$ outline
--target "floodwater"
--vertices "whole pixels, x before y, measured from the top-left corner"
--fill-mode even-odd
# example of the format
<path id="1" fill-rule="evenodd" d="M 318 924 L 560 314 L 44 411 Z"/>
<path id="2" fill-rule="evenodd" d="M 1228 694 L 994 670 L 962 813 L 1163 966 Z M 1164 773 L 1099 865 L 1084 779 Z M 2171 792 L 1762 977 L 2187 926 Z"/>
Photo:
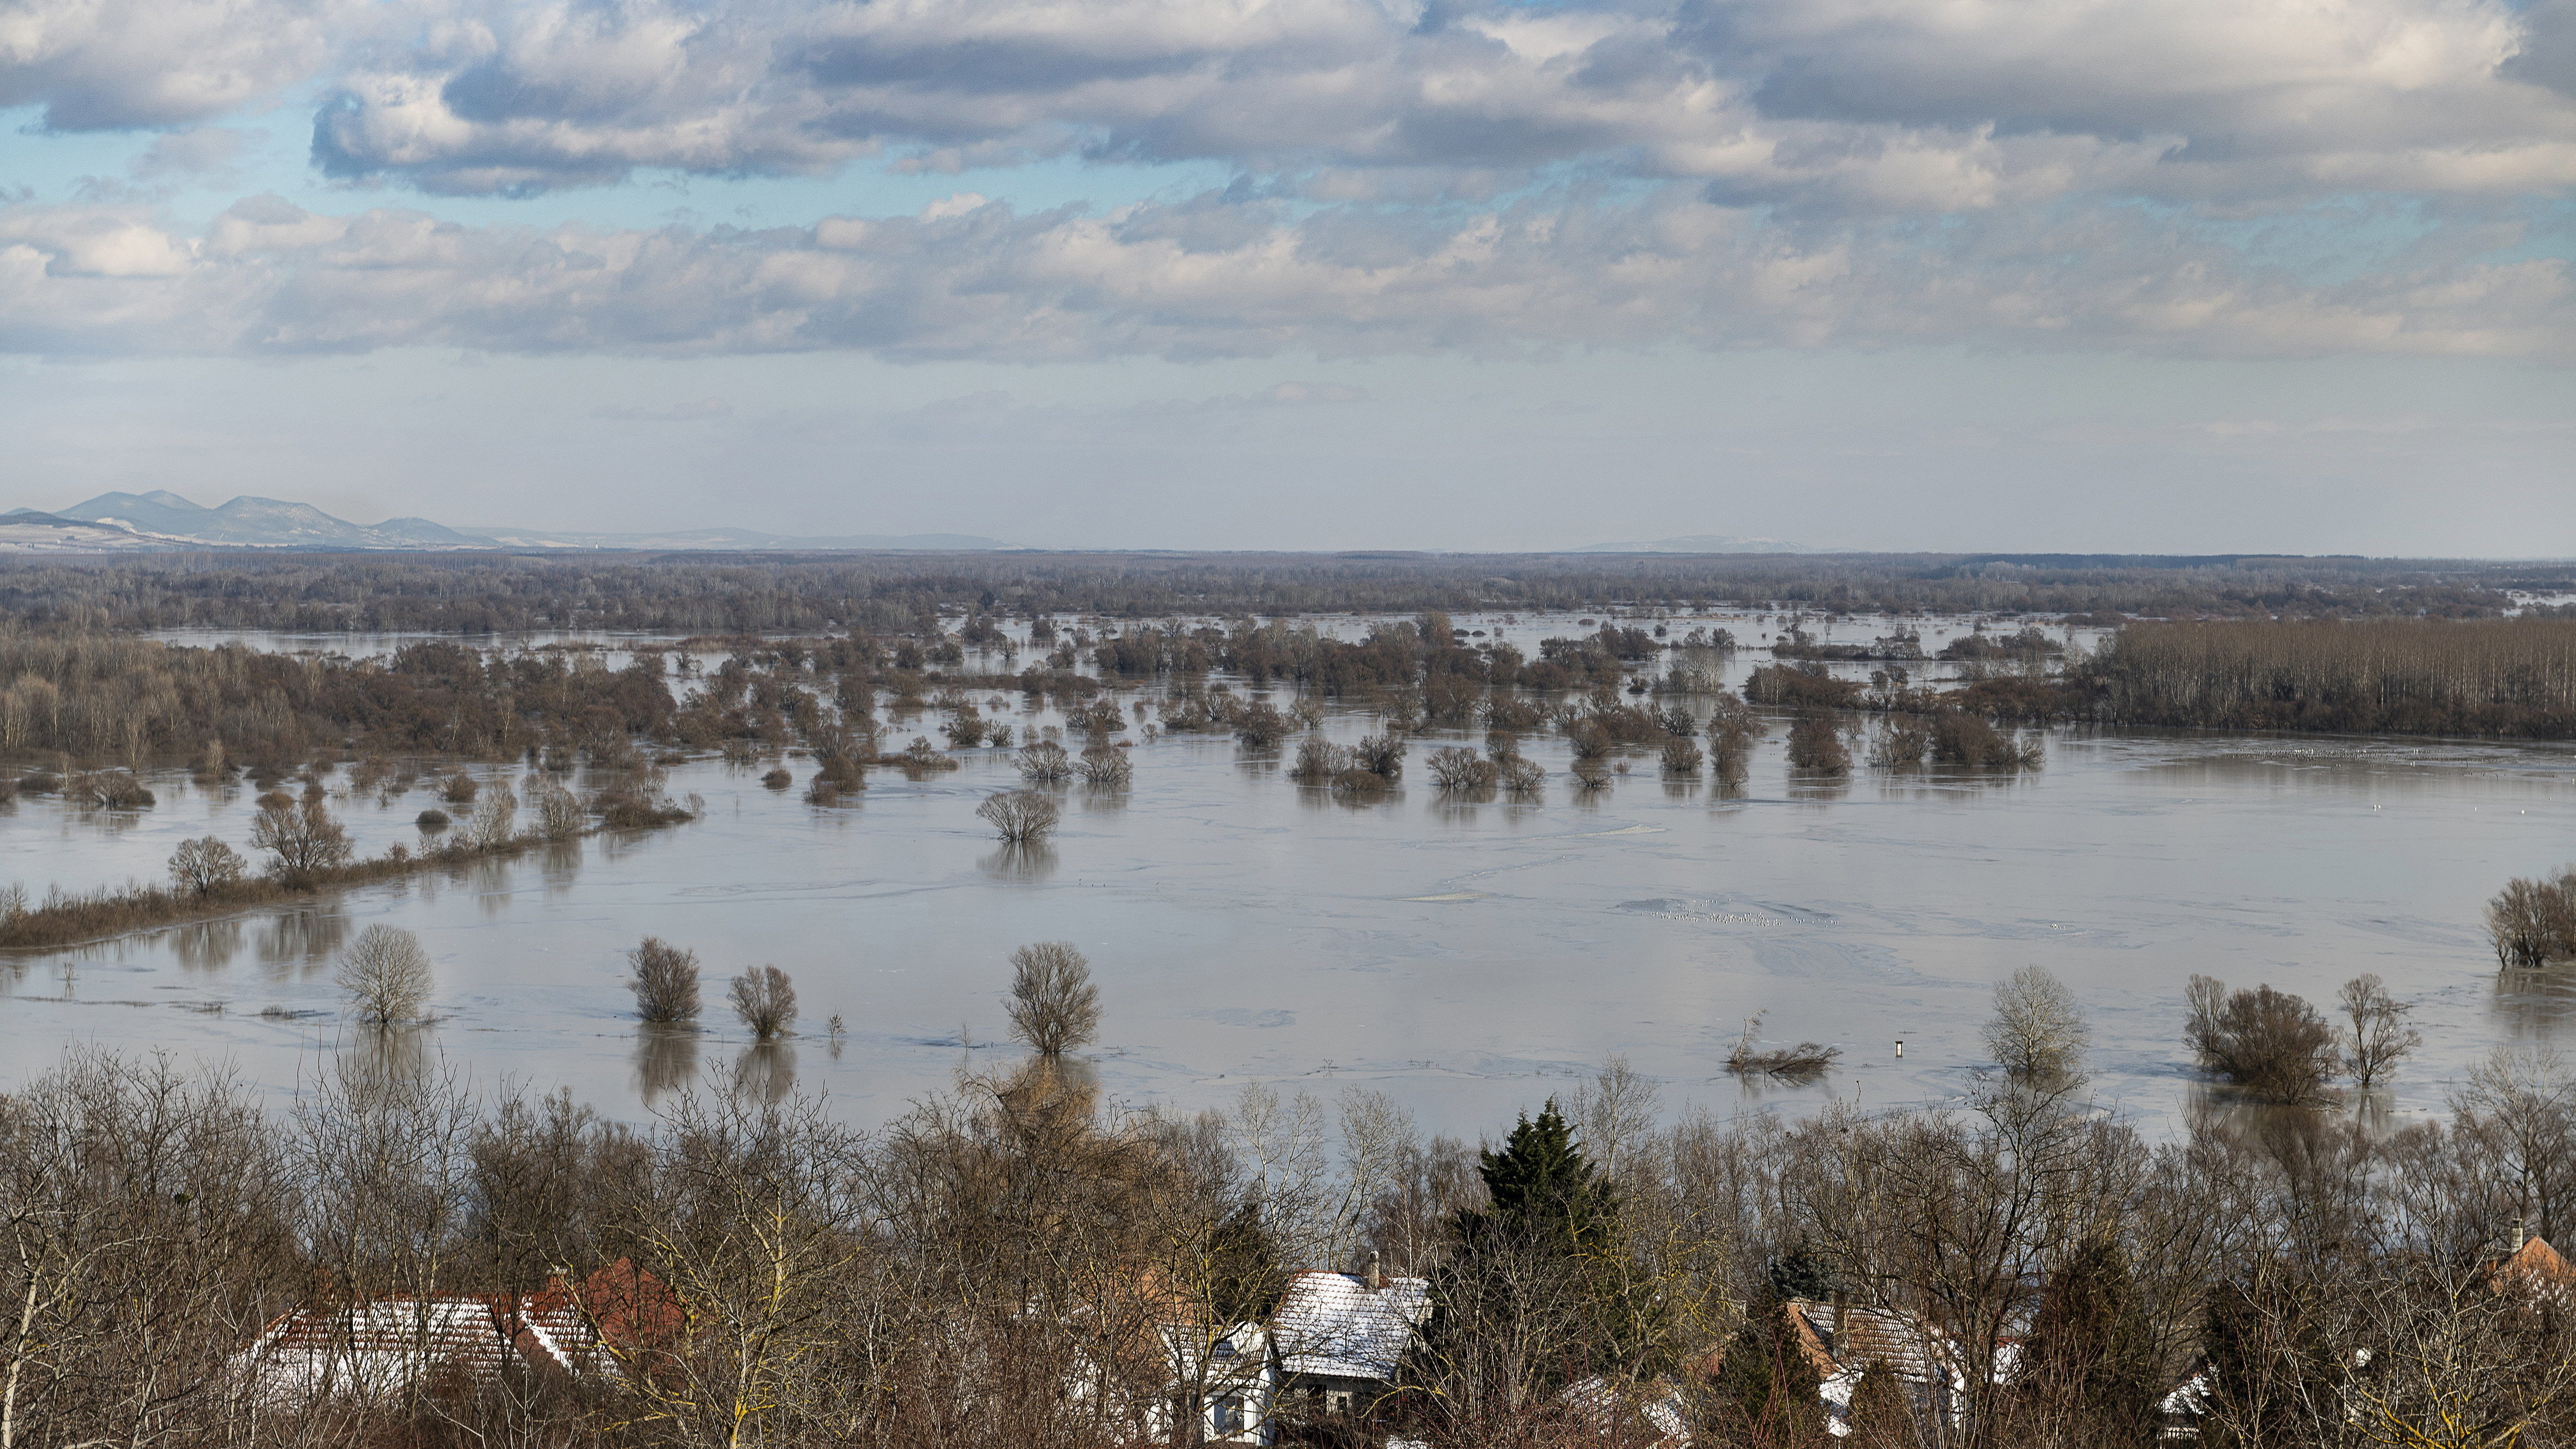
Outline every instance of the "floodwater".
<path id="1" fill-rule="evenodd" d="M 1525 739 L 1550 779 L 1535 802 L 1456 800 L 1430 787 L 1421 757 L 1464 733 L 1419 736 L 1404 786 L 1378 803 L 1349 803 L 1287 779 L 1286 756 L 1189 733 L 1134 741 L 1135 784 L 1115 795 L 1068 787 L 1062 829 L 1045 849 L 1005 850 L 972 812 L 986 793 L 1018 784 L 1007 751 L 968 751 L 962 769 L 915 782 L 881 771 L 857 803 L 819 808 L 716 759 L 673 768 L 670 789 L 705 797 L 702 820 L 348 892 L 325 902 L 0 960 L 0 1088 L 47 1069 L 72 1042 L 227 1063 L 247 1081 L 284 1093 L 339 1051 L 394 1051 L 456 1065 L 483 1087 L 565 1088 L 616 1116 L 641 1117 L 656 1093 L 709 1073 L 824 1094 L 851 1119 L 878 1121 L 1006 1052 L 1007 954 L 1030 940 L 1071 939 L 1090 957 L 1106 1009 L 1098 1072 L 1114 1099 L 1191 1108 L 1220 1104 L 1250 1080 L 1327 1095 L 1350 1083 L 1388 1091 L 1434 1131 L 1491 1132 L 1620 1055 L 1662 1087 L 1666 1109 L 1810 1111 L 1830 1094 L 1873 1107 L 1958 1100 L 1985 1067 L 1978 1033 L 1996 980 L 2036 963 L 2065 979 L 2092 1020 L 2094 1091 L 2153 1132 L 2179 1120 L 2193 1083 L 2178 1037 L 2190 974 L 2294 990 L 2327 1009 L 2340 982 L 2373 971 L 2415 1007 L 2427 1045 L 2395 1080 L 2394 1121 L 2429 1112 L 2496 1045 L 2576 1040 L 2576 990 L 2546 974 L 2497 975 L 2478 917 L 2501 883 L 2576 859 L 2576 753 L 2556 746 L 2051 730 L 2044 771 L 2016 777 L 1858 771 L 1839 787 L 1792 782 L 1776 726 L 1741 793 L 1662 780 L 1650 754 L 1594 797 L 1574 793 L 1561 736 Z M 112 813 L 26 796 L 0 814 L 0 875 L 34 894 L 156 877 L 179 839 L 212 832 L 247 847 L 250 789 L 204 790 L 176 773 L 150 776 L 156 808 Z M 436 1022 L 388 1044 L 340 1023 L 330 959 L 347 937 L 380 920 L 417 931 L 437 962 Z M 708 1018 L 697 1033 L 646 1032 L 632 1020 L 621 954 L 647 933 L 696 949 L 707 968 Z M 1843 1063 L 1817 1086 L 1747 1089 L 1721 1071 L 1727 1049 L 1757 1013 L 1763 1039 L 1841 1044 Z M 758 1052 L 721 1006 L 723 977 L 763 962 L 792 974 L 804 1009 L 794 1038 Z M 365 851 L 410 838 L 429 792 L 334 801 Z M 1523 644 L 1574 621 L 1459 619 Z M 1058 719 L 1011 696 L 1001 713 L 1023 733 Z M 1337 709 L 1325 728 L 1346 743 L 1377 723 Z M 936 725 L 929 715 L 889 721 L 889 749 Z"/>

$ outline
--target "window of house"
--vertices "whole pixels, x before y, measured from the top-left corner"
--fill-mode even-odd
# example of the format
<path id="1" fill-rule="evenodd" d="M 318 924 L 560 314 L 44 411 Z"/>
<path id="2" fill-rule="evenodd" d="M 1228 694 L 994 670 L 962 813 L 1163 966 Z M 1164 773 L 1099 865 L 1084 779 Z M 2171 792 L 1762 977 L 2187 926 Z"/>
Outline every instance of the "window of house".
<path id="1" fill-rule="evenodd" d="M 1235 1356 L 1235 1349 L 1230 1339 L 1220 1339 L 1212 1346 L 1211 1356 L 1216 1359 L 1229 1359 Z"/>
<path id="2" fill-rule="evenodd" d="M 1243 1403 L 1240 1396 L 1228 1395 L 1216 1400 L 1214 1408 L 1214 1432 L 1220 1436 L 1233 1436 L 1243 1431 Z"/>

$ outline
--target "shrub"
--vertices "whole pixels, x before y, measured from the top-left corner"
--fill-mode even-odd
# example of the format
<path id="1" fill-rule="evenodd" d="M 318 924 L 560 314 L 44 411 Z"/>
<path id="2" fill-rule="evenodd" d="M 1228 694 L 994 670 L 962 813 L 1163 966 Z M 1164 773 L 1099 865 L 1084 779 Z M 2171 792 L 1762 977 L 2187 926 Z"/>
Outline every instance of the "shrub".
<path id="1" fill-rule="evenodd" d="M 381 923 L 367 927 L 344 951 L 335 981 L 350 998 L 353 1014 L 363 1023 L 380 1027 L 417 1018 L 433 985 L 430 957 L 412 932 Z"/>
<path id="2" fill-rule="evenodd" d="M 1401 777 L 1407 746 L 1404 741 L 1390 734 L 1364 736 L 1352 749 L 1351 760 L 1356 767 L 1391 783 Z"/>
<path id="3" fill-rule="evenodd" d="M 420 812 L 415 821 L 416 826 L 424 831 L 435 832 L 444 830 L 451 824 L 451 818 L 445 812 L 435 808 L 429 808 Z"/>
<path id="4" fill-rule="evenodd" d="M 539 831 L 547 840 L 558 841 L 571 840 L 582 835 L 588 825 L 588 813 L 572 791 L 558 782 L 546 781 L 531 788 L 531 799 L 537 814 Z"/>
<path id="5" fill-rule="evenodd" d="M 1676 775 L 1696 775 L 1702 767 L 1704 756 L 1698 745 L 1690 739 L 1677 736 L 1663 747 L 1660 756 L 1661 767 L 1665 773 Z"/>
<path id="6" fill-rule="evenodd" d="M 2265 1100 L 2294 1106 L 2321 1097 L 2338 1066 L 2334 1034 L 2326 1020 L 2302 998 L 2265 986 L 2229 993 L 2221 981 L 2195 974 L 2187 986 L 2186 1040 L 2204 1070 Z"/>
<path id="7" fill-rule="evenodd" d="M 1436 786 L 1444 790 L 1468 790 L 1488 788 L 1496 784 L 1501 770 L 1496 763 L 1481 757 L 1472 749 L 1446 747 L 1432 752 L 1426 759 L 1426 766 Z"/>
<path id="8" fill-rule="evenodd" d="M 752 967 L 731 980 L 728 994 L 730 1003 L 743 1024 L 761 1040 L 768 1040 L 783 1033 L 791 1026 L 797 1015 L 797 1000 L 790 976 L 773 965 Z"/>
<path id="9" fill-rule="evenodd" d="M 700 1010 L 699 963 L 695 951 L 684 950 L 655 937 L 647 936 L 627 956 L 631 972 L 629 985 L 635 999 L 638 1018 L 646 1022 L 669 1023 L 695 1020 Z"/>
<path id="10" fill-rule="evenodd" d="M 1004 842 L 1015 844 L 1035 843 L 1052 833 L 1059 821 L 1059 809 L 1054 800 L 1036 791 L 1020 790 L 999 793 L 987 798 L 977 809 L 977 815 L 992 825 Z"/>
<path id="11" fill-rule="evenodd" d="M 1127 753 L 1112 746 L 1098 743 L 1085 750 L 1076 767 L 1086 784 L 1096 787 L 1110 788 L 1127 786 L 1132 778 L 1132 764 Z"/>
<path id="12" fill-rule="evenodd" d="M 238 885 L 247 875 L 247 861 L 221 838 L 210 835 L 182 842 L 169 859 L 167 870 L 181 889 L 200 897 Z"/>
<path id="13" fill-rule="evenodd" d="M 1239 741 L 1252 748 L 1265 749 L 1276 747 L 1290 731 L 1290 720 L 1266 701 L 1257 701 L 1236 711 L 1233 728 Z"/>
<path id="14" fill-rule="evenodd" d="M 1833 775 L 1848 774 L 1852 762 L 1832 716 L 1819 712 L 1800 715 L 1792 725 L 1788 748 L 1788 762 L 1791 768 Z"/>
<path id="15" fill-rule="evenodd" d="M 1348 750 L 1317 737 L 1311 737 L 1300 742 L 1297 760 L 1289 772 L 1292 779 L 1305 784 L 1327 784 L 1351 766 Z"/>
<path id="16" fill-rule="evenodd" d="M 469 804 L 475 800 L 479 792 L 479 784 L 476 779 L 460 770 L 445 781 L 441 793 L 444 800 L 451 804 Z"/>
<path id="17" fill-rule="evenodd" d="M 782 791 L 791 787 L 793 780 L 792 772 L 782 767 L 771 769 L 762 776 L 761 782 L 765 787 L 774 791 Z"/>
<path id="18" fill-rule="evenodd" d="M 978 715 L 962 712 L 951 717 L 940 729 L 953 750 L 977 747 L 983 743 L 987 729 L 987 722 Z"/>
<path id="19" fill-rule="evenodd" d="M 72 803 L 125 809 L 150 807 L 156 803 L 156 797 L 129 771 L 111 770 L 75 774 L 63 788 L 64 797 Z"/>
<path id="20" fill-rule="evenodd" d="M 2500 967 L 2536 967 L 2553 958 L 2576 957 L 2576 866 L 2569 866 L 2554 879 L 2514 879 L 2485 907 L 2485 919 Z"/>
<path id="21" fill-rule="evenodd" d="M 1876 768 L 1896 770 L 1920 768 L 1933 747 L 1933 728 L 1930 721 L 1920 716 L 1899 714 L 1889 717 L 1883 723 L 1871 750 L 1869 761 Z"/>
<path id="22" fill-rule="evenodd" d="M 1026 945 L 1013 952 L 1012 1002 L 1008 1009 L 1013 1035 L 1039 1053 L 1051 1057 L 1088 1043 L 1095 1036 L 1101 1015 L 1097 988 L 1091 983 L 1087 960 L 1071 942 L 1057 941 Z"/>
<path id="23" fill-rule="evenodd" d="M 1016 762 L 1023 779 L 1033 785 L 1059 783 L 1070 779 L 1074 773 L 1074 764 L 1068 752 L 1058 743 L 1043 740 L 1023 747 Z"/>
<path id="24" fill-rule="evenodd" d="M 1597 757 L 1575 758 L 1569 768 L 1580 789 L 1587 791 L 1597 791 L 1606 787 L 1611 779 L 1611 771 L 1606 761 Z"/>
<path id="25" fill-rule="evenodd" d="M 1931 756 L 1936 763 L 1980 769 L 2019 769 L 2038 765 L 2040 747 L 2035 739 L 2025 747 L 1974 715 L 1946 712 L 1934 719 L 1931 734 Z"/>

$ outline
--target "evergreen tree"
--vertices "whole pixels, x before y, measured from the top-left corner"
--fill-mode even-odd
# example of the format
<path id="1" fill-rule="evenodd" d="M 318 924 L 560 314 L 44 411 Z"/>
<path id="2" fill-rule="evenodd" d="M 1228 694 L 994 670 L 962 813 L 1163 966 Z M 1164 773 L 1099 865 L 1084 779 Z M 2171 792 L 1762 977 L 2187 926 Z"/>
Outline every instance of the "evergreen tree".
<path id="1" fill-rule="evenodd" d="M 1872 1360 L 1854 1386 L 1849 1408 L 1850 1443 L 1857 1449 L 1910 1449 L 1917 1438 L 1907 1388 L 1895 1371 L 1882 1361 Z"/>
<path id="2" fill-rule="evenodd" d="M 2123 1254 L 2115 1243 L 2098 1237 L 2083 1244 L 2048 1276 L 2034 1321 L 2023 1377 L 2023 1396 L 2053 1420 L 2082 1422 L 2078 1427 L 2086 1442 L 2113 1445 L 2141 1444 L 2153 1438 L 2159 1389 L 2157 1366 L 2136 1312 L 2134 1286 Z"/>
<path id="3" fill-rule="evenodd" d="M 1552 1240 L 1571 1250 L 1593 1245 L 1616 1213 L 1615 1192 L 1580 1150 L 1552 1098 L 1535 1121 L 1523 1114 L 1501 1152 L 1486 1150 L 1480 1155 L 1480 1173 L 1492 1202 L 1490 1214 L 1497 1223 L 1533 1240 Z"/>
<path id="4" fill-rule="evenodd" d="M 1768 1294 L 1750 1314 L 1721 1359 L 1715 1383 L 1719 1411 L 1736 1440 L 1752 1449 L 1798 1449 L 1819 1443 L 1824 1437 L 1820 1371 L 1801 1343 L 1788 1301 Z"/>

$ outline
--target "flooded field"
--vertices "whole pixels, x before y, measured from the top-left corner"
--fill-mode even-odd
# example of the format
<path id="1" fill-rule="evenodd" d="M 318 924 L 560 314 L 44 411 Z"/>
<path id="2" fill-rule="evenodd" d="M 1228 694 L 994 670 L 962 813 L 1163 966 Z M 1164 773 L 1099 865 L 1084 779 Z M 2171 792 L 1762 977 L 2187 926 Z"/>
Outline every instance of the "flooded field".
<path id="1" fill-rule="evenodd" d="M 1431 788 L 1422 755 L 1481 735 L 1419 734 L 1402 789 L 1364 805 L 1289 780 L 1295 744 L 1254 752 L 1227 738 L 1133 730 L 1131 790 L 1064 789 L 1064 825 L 1047 848 L 1003 849 L 973 811 L 985 794 L 1019 783 L 1008 751 L 965 750 L 962 769 L 914 781 L 883 771 L 851 803 L 821 808 L 716 758 L 673 767 L 670 790 L 706 799 L 700 821 L 352 891 L 300 911 L 272 910 L 0 962 L 0 1083 L 25 1079 L 76 1042 L 230 1062 L 246 1079 L 283 1092 L 335 1050 L 395 1051 L 450 1062 L 485 1087 L 565 1088 L 615 1114 L 641 1115 L 655 1094 L 711 1071 L 829 1095 L 845 1115 L 872 1121 L 945 1084 L 968 1054 L 1007 1050 L 1002 1005 L 1013 946 L 1066 938 L 1090 955 L 1106 1007 L 1098 1070 L 1113 1097 L 1198 1107 L 1256 1080 L 1326 1093 L 1353 1081 L 1390 1091 L 1433 1130 L 1486 1131 L 1622 1054 L 1677 1107 L 1807 1111 L 1829 1094 L 1877 1106 L 1955 1099 L 1984 1062 L 1977 1034 L 1995 980 L 2036 962 L 2070 983 L 2093 1021 L 2097 1093 L 2150 1128 L 2174 1120 L 2193 1088 L 2179 1038 L 2187 976 L 2270 983 L 2328 1007 L 2340 982 L 2373 971 L 2416 1008 L 2425 1051 L 2397 1074 L 2393 1110 L 2421 1114 L 2498 1042 L 2549 1041 L 2576 1012 L 2576 995 L 2545 979 L 2498 977 L 2478 913 L 2502 882 L 2576 857 L 2576 752 L 2545 746 L 2051 730 L 2044 771 L 2005 777 L 1858 770 L 1841 786 L 1792 782 L 1776 721 L 1742 792 L 1664 780 L 1644 753 L 1603 792 L 1575 793 L 1563 737 L 1534 732 L 1523 749 L 1551 773 L 1537 799 L 1458 800 Z M 246 842 L 252 789 L 199 787 L 175 771 L 151 776 L 155 808 L 112 812 L 24 796 L 0 816 L 0 875 L 33 893 L 156 878 L 179 840 L 208 833 Z M 378 920 L 417 931 L 437 961 L 436 1023 L 384 1043 L 341 1024 L 330 960 L 341 942 Z M 696 949 L 708 968 L 710 1017 L 694 1035 L 639 1031 L 623 984 L 623 953 L 647 933 Z M 759 1051 L 717 1006 L 723 976 L 764 962 L 793 974 L 804 1008 L 795 1038 Z M 1754 1014 L 1766 1039 L 1841 1044 L 1843 1064 L 1814 1087 L 1746 1090 L 1720 1064 Z M 419 790 L 333 801 L 363 851 L 414 838 Z M 1460 620 L 1528 648 L 1576 620 Z M 1380 727 L 1373 715 L 1334 709 L 1324 729 L 1343 743 Z M 1012 697 L 999 713 L 1026 733 L 1062 720 Z M 934 729 L 936 714 L 889 720 L 888 749 Z M 1750 618 L 1707 619 L 1725 624 L 1750 643 L 1770 632 Z M 400 641 L 332 640 L 340 652 L 369 653 Z"/>

